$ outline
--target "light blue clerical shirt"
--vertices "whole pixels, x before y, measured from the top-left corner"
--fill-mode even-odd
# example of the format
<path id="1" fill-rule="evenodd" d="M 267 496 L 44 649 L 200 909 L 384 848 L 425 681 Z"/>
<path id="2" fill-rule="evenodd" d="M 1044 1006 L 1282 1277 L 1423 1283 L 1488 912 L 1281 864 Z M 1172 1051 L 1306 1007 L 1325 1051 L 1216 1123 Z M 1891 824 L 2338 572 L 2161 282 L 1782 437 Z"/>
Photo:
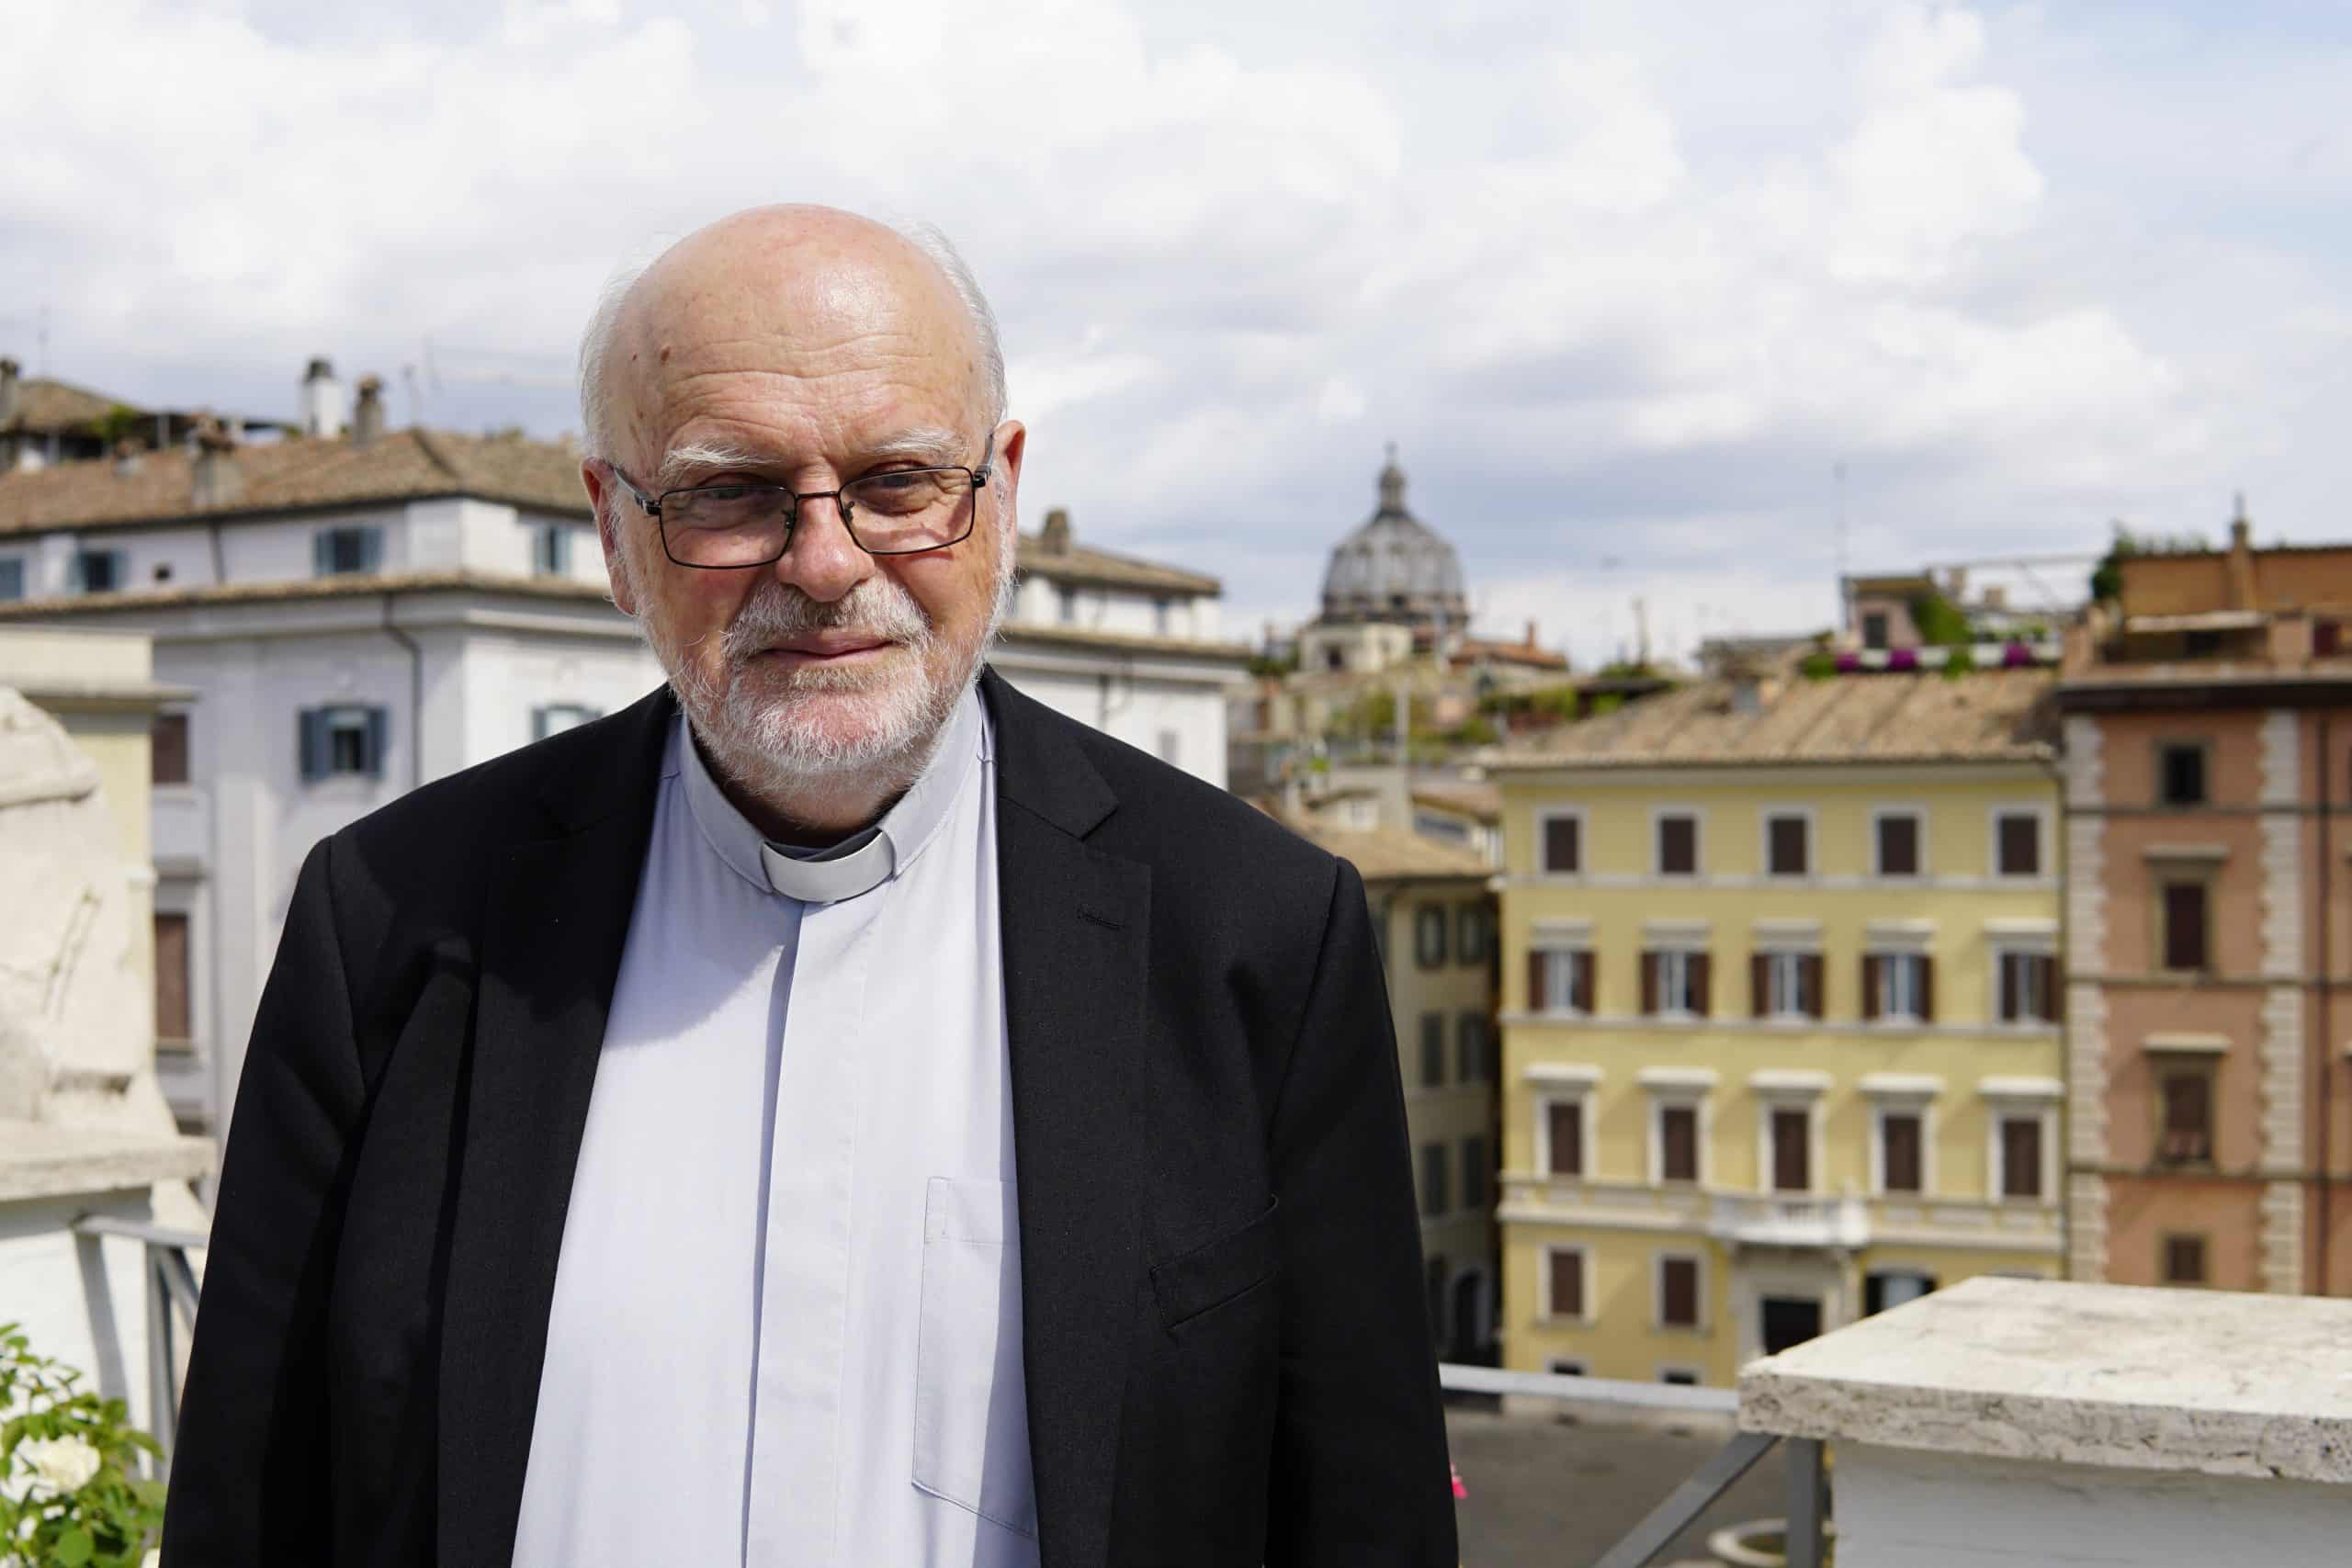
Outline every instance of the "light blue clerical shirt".
<path id="1" fill-rule="evenodd" d="M 1037 1563 L 1024 1399 L 1012 1133 L 1001 984 L 991 732 L 978 692 L 966 694 L 925 773 L 870 834 L 815 858 L 769 846 L 715 784 L 682 719 L 665 760 L 647 858 L 607 1025 L 566 1220 L 514 1561 L 521 1568 L 641 1568 L 653 1563 L 744 1563 L 758 1568 L 875 1564 L 1009 1568 Z"/>

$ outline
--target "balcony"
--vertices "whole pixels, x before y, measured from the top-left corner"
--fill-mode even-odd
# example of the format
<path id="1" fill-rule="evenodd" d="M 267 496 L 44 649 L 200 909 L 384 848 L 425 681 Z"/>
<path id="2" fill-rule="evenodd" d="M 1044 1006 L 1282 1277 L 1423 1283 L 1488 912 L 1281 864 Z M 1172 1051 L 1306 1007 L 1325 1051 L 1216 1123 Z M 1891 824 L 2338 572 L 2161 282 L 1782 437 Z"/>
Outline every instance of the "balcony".
<path id="1" fill-rule="evenodd" d="M 1864 1199 L 1849 1195 L 1765 1194 L 1691 1186 L 1507 1173 L 1502 1180 L 1502 1222 L 1700 1233 L 1734 1244 L 1801 1247 L 1859 1247 L 1876 1244 L 1959 1246 L 2057 1254 L 2063 1247 L 2063 1212 L 2056 1203 L 1932 1197 Z"/>
<path id="2" fill-rule="evenodd" d="M 1859 1199 L 1792 1194 L 1739 1195 L 1717 1194 L 1711 1201 L 1707 1229 L 1717 1239 L 1735 1244 L 1792 1247 L 1859 1248 L 1870 1242 L 1870 1217 L 1867 1206 Z"/>

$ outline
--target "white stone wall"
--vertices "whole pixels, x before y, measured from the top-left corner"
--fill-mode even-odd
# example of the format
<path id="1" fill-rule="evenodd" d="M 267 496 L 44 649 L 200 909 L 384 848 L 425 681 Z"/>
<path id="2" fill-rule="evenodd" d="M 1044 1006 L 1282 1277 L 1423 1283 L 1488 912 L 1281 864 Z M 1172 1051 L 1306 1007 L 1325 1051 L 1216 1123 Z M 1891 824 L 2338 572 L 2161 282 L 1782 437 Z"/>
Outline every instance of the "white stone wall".
<path id="1" fill-rule="evenodd" d="M 1010 619 L 1018 623 L 1193 641 L 1210 641 L 1217 637 L 1216 598 L 1185 594 L 1159 594 L 1086 584 L 1069 584 L 1074 596 L 1071 618 L 1064 619 L 1061 609 L 1063 584 L 1040 576 L 1030 576 L 1021 584 Z M 1164 625 L 1157 605 L 1163 599 L 1168 606 Z"/>
<path id="2" fill-rule="evenodd" d="M 2065 966 L 2069 976 L 2095 976 L 2108 969 L 2107 890 L 2105 879 L 2103 731 L 2095 718 L 2075 715 L 2065 719 L 2063 788 L 2065 808 Z M 2068 1094 L 2068 1156 L 2071 1163 L 2098 1166 L 2109 1158 L 2108 1099 L 2109 1094 L 2108 1012 L 2104 990 L 2095 980 L 2068 980 L 2065 1002 Z M 2068 1274 L 2073 1280 L 2103 1280 L 2108 1269 L 2108 1194 L 2103 1176 L 2071 1175 L 2067 1183 Z"/>
<path id="3" fill-rule="evenodd" d="M 1001 646 L 990 655 L 990 663 L 1018 689 L 1057 711 L 1154 755 L 1221 788 L 1226 783 L 1226 718 L 1223 671 L 1163 666 L 1106 655 L 1045 653 Z"/>
<path id="4" fill-rule="evenodd" d="M 2304 1085 L 2308 1046 L 2302 976 L 2305 973 L 2304 826 L 2299 809 L 2303 795 L 2300 720 L 2292 710 L 2276 709 L 2266 714 L 2261 729 L 2259 801 L 2268 810 L 2262 819 L 2261 901 L 2262 975 L 2273 982 L 2264 997 L 2260 1043 L 2260 1167 L 2265 1172 L 2298 1179 L 2270 1182 L 2261 1199 L 2260 1273 L 2267 1290 L 2293 1292 L 2301 1290 L 2303 1234 L 2300 1175 L 2304 1164 Z"/>

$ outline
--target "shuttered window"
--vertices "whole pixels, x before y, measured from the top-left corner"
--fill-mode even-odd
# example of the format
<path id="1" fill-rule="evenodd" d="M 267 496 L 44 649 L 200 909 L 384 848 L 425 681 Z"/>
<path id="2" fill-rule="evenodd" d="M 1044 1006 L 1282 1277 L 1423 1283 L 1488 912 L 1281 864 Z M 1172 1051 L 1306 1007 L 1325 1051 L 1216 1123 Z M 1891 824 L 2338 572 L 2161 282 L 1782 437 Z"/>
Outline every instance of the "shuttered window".
<path id="1" fill-rule="evenodd" d="M 182 1043 L 191 1039 L 189 941 L 189 917 L 183 913 L 156 913 L 153 918 L 154 956 L 155 1033 L 159 1043 Z"/>
<path id="2" fill-rule="evenodd" d="M 1662 875 L 1694 875 L 1697 869 L 1697 821 L 1693 816 L 1679 814 L 1659 817 L 1657 826 L 1657 873 Z"/>
<path id="3" fill-rule="evenodd" d="M 1444 1080 L 1444 1019 L 1442 1013 L 1430 1012 L 1420 1015 L 1420 1088 L 1430 1089 L 1442 1087 Z"/>
<path id="4" fill-rule="evenodd" d="M 2005 1198 L 2034 1199 L 2042 1196 L 2042 1126 L 2039 1117 L 2008 1117 L 2002 1120 L 2000 1127 L 2002 1159 L 2001 1190 Z"/>
<path id="5" fill-rule="evenodd" d="M 2203 971 L 2209 967 L 2207 924 L 2207 886 L 2201 882 L 2176 882 L 2164 885 L 2162 893 L 2164 967 L 2176 971 Z"/>
<path id="6" fill-rule="evenodd" d="M 1581 872 L 1581 820 L 1573 817 L 1552 817 L 1544 819 L 1543 829 L 1543 870 L 1548 873 L 1573 874 Z"/>
<path id="7" fill-rule="evenodd" d="M 1660 1177 L 1665 1181 L 1696 1181 L 1698 1178 L 1698 1114 L 1695 1106 L 1664 1106 L 1657 1114 L 1660 1141 Z"/>
<path id="8" fill-rule="evenodd" d="M 1451 1210 L 1448 1151 L 1442 1143 L 1423 1144 L 1420 1150 L 1422 1213 L 1428 1217 L 1447 1214 Z"/>
<path id="9" fill-rule="evenodd" d="M 2006 876 L 2027 876 L 2041 874 L 2041 818 L 2039 814 L 2028 812 L 2004 812 L 1996 818 L 1996 868 L 1998 874 Z"/>
<path id="10" fill-rule="evenodd" d="M 1774 1190 L 1801 1192 L 1810 1190 L 1810 1116 L 1804 1110 L 1774 1110 L 1770 1119 L 1772 1145 L 1772 1171 Z"/>
<path id="11" fill-rule="evenodd" d="M 1486 1139 L 1474 1136 L 1464 1140 L 1462 1146 L 1462 1187 L 1463 1207 L 1471 1210 L 1483 1209 L 1487 1203 L 1489 1168 Z"/>
<path id="12" fill-rule="evenodd" d="M 1694 1327 L 1699 1325 L 1699 1267 L 1696 1259 L 1686 1258 L 1667 1258 L 1658 1263 L 1659 1320 L 1664 1326 Z"/>
<path id="13" fill-rule="evenodd" d="M 1581 1103 L 1575 1100 L 1554 1100 L 1546 1107 L 1549 1174 L 1559 1177 L 1581 1177 L 1583 1173 L 1583 1120 Z"/>
<path id="14" fill-rule="evenodd" d="M 377 706 L 338 705 L 298 712 L 299 759 L 300 776 L 307 782 L 340 775 L 382 778 L 389 744 L 389 710 Z"/>
<path id="15" fill-rule="evenodd" d="M 1877 852 L 1877 874 L 1882 877 L 1916 876 L 1919 867 L 1919 819 L 1913 814 L 1888 814 L 1878 818 L 1876 824 Z"/>
<path id="16" fill-rule="evenodd" d="M 2167 1284 L 2187 1285 L 2200 1285 L 2207 1282 L 2206 1240 L 2201 1235 L 2167 1235 L 2163 1242 L 2163 1259 L 2164 1280 Z"/>
<path id="17" fill-rule="evenodd" d="M 1809 874 L 1809 822 L 1804 817 L 1797 815 L 1776 815 L 1769 818 L 1767 824 L 1768 870 L 1774 876 L 1802 876 Z"/>
<path id="18" fill-rule="evenodd" d="M 376 572 L 380 565 L 382 547 L 382 529 L 370 526 L 338 526 L 320 530 L 313 536 L 315 576 L 326 576 Z"/>
<path id="19" fill-rule="evenodd" d="M 1553 1248 L 1548 1251 L 1549 1313 L 1553 1317 L 1581 1318 L 1585 1312 L 1583 1281 L 1584 1270 L 1584 1253 L 1578 1248 Z"/>
<path id="20" fill-rule="evenodd" d="M 2211 1077 L 2201 1068 L 2180 1068 L 2164 1075 L 2161 1089 L 2163 1122 L 2158 1158 L 2165 1164 L 2190 1164 L 2209 1161 L 2212 1155 L 2212 1119 Z"/>
<path id="21" fill-rule="evenodd" d="M 157 715 L 153 722 L 151 738 L 151 783 L 154 784 L 184 784 L 189 782 L 189 716 L 185 713 L 164 713 Z"/>
<path id="22" fill-rule="evenodd" d="M 1883 1187 L 1889 1193 L 1919 1193 L 1923 1189 L 1923 1119 L 1915 1112 L 1889 1112 L 1882 1118 Z"/>

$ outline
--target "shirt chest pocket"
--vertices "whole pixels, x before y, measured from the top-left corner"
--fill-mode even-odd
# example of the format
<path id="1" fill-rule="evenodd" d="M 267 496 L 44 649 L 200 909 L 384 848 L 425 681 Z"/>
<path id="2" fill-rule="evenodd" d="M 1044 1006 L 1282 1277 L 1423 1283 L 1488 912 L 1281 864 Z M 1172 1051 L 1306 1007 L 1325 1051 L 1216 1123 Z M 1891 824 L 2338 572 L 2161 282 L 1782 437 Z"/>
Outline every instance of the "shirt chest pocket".
<path id="1" fill-rule="evenodd" d="M 1036 1534 L 1025 1404 L 1025 1381 L 1021 1339 L 1019 1240 L 1011 1190 L 998 1181 L 933 1177 L 927 1186 L 918 1342 L 912 1476 L 915 1486 L 1028 1538 Z"/>

